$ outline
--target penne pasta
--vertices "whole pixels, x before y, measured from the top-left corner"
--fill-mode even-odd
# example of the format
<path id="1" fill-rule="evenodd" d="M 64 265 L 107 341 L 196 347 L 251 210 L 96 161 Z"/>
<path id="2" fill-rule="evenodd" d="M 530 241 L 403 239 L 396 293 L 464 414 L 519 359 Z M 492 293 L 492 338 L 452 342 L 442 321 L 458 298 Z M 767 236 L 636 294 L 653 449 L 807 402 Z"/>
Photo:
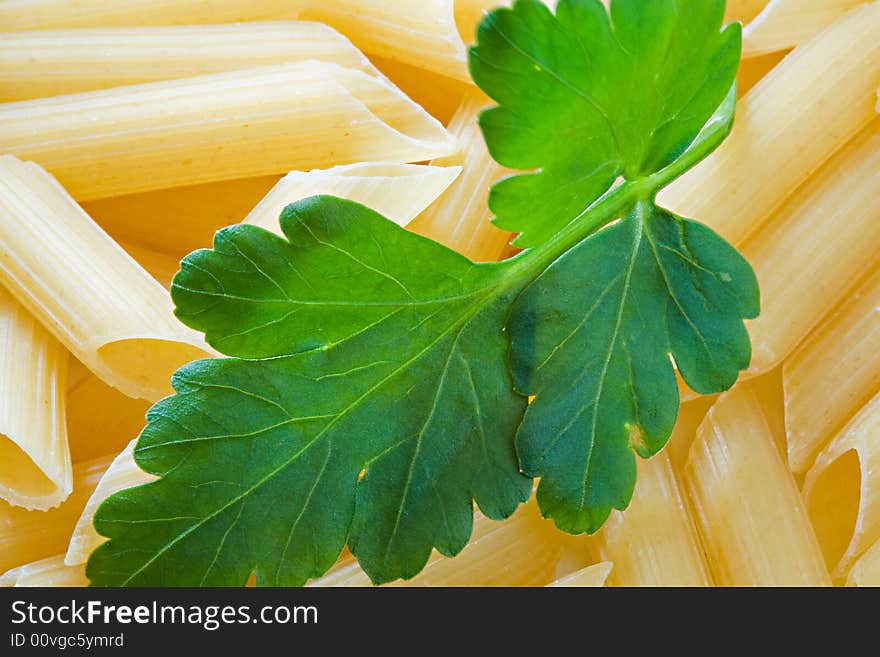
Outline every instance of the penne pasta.
<path id="1" fill-rule="evenodd" d="M 67 429 L 72 459 L 76 462 L 92 459 L 109 454 L 118 454 L 131 439 L 137 437 L 144 426 L 146 413 L 150 405 L 147 401 L 126 396 L 88 371 L 85 377 L 67 390 Z"/>
<path id="2" fill-rule="evenodd" d="M 209 23 L 229 23 L 271 19 L 286 14 L 289 19 L 309 0 L 250 0 L 246 2 L 238 0 L 6 0 L 0 3 L 0 24 L 6 30 L 28 30 L 49 28 L 172 25 L 185 25 Z"/>
<path id="3" fill-rule="evenodd" d="M 463 149 L 458 155 L 433 161 L 438 165 L 462 164 L 463 174 L 436 203 L 410 226 L 411 230 L 441 242 L 476 261 L 493 261 L 500 259 L 510 239 L 510 234 L 495 227 L 490 222 L 491 214 L 488 207 L 488 194 L 490 186 L 508 172 L 490 157 L 477 122 L 478 114 L 492 102 L 479 92 L 473 92 L 466 97 L 449 126 L 450 132 L 458 137 Z"/>
<path id="4" fill-rule="evenodd" d="M 748 372 L 753 375 L 768 371 L 786 358 L 811 330 L 857 283 L 875 263 L 880 245 L 880 233 L 872 229 L 880 220 L 880 206 L 874 200 L 880 180 L 880 117 L 867 127 L 790 198 L 769 223 L 743 245 L 742 252 L 752 265 L 760 283 L 761 297 L 761 315 L 748 325 L 752 341 L 752 361 Z"/>
<path id="5" fill-rule="evenodd" d="M 58 507 L 47 511 L 30 511 L 0 502 L 0 572 L 5 572 L 11 568 L 61 553 L 66 550 L 73 529 L 87 501 L 110 462 L 110 458 L 102 458 L 75 464 L 73 470 L 73 490 L 69 497 Z"/>
<path id="6" fill-rule="evenodd" d="M 550 522 L 541 518 L 534 499 L 523 505 L 508 519 L 502 522 L 490 520 L 479 513 L 475 513 L 473 533 L 469 544 L 452 560 L 434 551 L 424 569 L 411 580 L 393 582 L 392 586 L 541 586 L 555 580 L 556 564 L 564 548 L 565 538 L 559 536 Z M 371 581 L 352 558 L 341 561 L 324 576 L 312 582 L 309 586 L 371 586 Z"/>
<path id="7" fill-rule="evenodd" d="M 694 506 L 715 583 L 724 586 L 830 586 L 830 578 L 795 480 L 784 464 L 761 408 L 751 387 L 741 384 L 719 398 L 700 426 L 683 474 Z"/>
<path id="8" fill-rule="evenodd" d="M 680 492 L 669 457 L 662 452 L 648 460 L 638 459 L 638 478 L 634 494 L 629 506 L 624 512 L 613 511 L 603 527 L 599 539 L 601 558 L 615 565 L 608 584 L 615 586 L 711 586 L 711 578 L 686 501 Z"/>
<path id="9" fill-rule="evenodd" d="M 738 103 L 736 120 L 731 134 L 714 153 L 658 195 L 662 205 L 685 216 L 697 217 L 737 246 L 759 228 L 793 191 L 875 116 L 874 105 L 880 70 L 880 3 L 873 2 L 853 10 L 808 41 L 797 47 Z"/>
<path id="10" fill-rule="evenodd" d="M 332 63 L 378 76 L 376 69 L 348 39 L 326 25 L 304 21 L 279 22 L 184 26 L 121 28 L 99 28 L 13 32 L 0 34 L 0 102 L 5 102 L 89 91 L 99 89 L 284 63 L 312 60 Z"/>
<path id="11" fill-rule="evenodd" d="M 11 569 L 0 576 L 0 587 L 84 587 L 88 585 L 84 566 L 69 567 L 64 565 L 63 554 L 51 557 Z"/>
<path id="12" fill-rule="evenodd" d="M 332 195 L 358 202 L 377 211 L 402 226 L 408 224 L 439 196 L 461 172 L 461 167 L 445 167 L 382 163 L 359 163 L 329 169 L 304 172 L 292 172 L 280 180 L 246 217 L 243 223 L 253 224 L 281 235 L 279 218 L 282 211 L 288 204 L 306 197 L 322 194 Z"/>
<path id="13" fill-rule="evenodd" d="M 456 152 L 457 144 L 441 125 L 386 80 L 328 63 L 298 62 L 257 68 L 0 105 L 0 150 L 35 161 L 54 174 L 78 201 L 161 188 L 369 160 L 404 162 L 425 160 Z"/>
<path id="14" fill-rule="evenodd" d="M 170 376 L 180 365 L 212 353 L 199 334 L 175 321 L 169 294 L 88 217 L 53 178 L 37 165 L 2 155 L 0 164 L 0 279 L 12 293 L 56 338 L 99 377 L 129 396 L 155 400 L 171 392 Z"/>
<path id="15" fill-rule="evenodd" d="M 94 515 L 101 503 L 111 495 L 122 490 L 153 481 L 158 478 L 144 472 L 136 465 L 133 454 L 137 440 L 131 440 L 118 456 L 114 459 L 98 483 L 87 503 L 74 528 L 64 560 L 65 564 L 69 566 L 85 564 L 90 553 L 105 540 L 94 528 L 92 522 Z"/>
<path id="16" fill-rule="evenodd" d="M 877 541 L 870 549 L 863 554 L 849 572 L 846 582 L 846 586 L 880 587 L 880 541 Z"/>
<path id="17" fill-rule="evenodd" d="M 748 58 L 782 50 L 795 46 L 808 39 L 851 9 L 864 2 L 866 0 L 770 0 L 763 10 L 746 25 L 743 31 L 743 57 Z"/>
<path id="18" fill-rule="evenodd" d="M 880 390 L 880 269 L 877 269 L 848 299 L 835 314 L 831 316 L 785 361 L 783 369 L 786 406 L 785 413 L 788 460 L 793 472 L 803 472 L 808 468 L 815 454 L 846 422 L 852 414 Z"/>
<path id="19" fill-rule="evenodd" d="M 214 232 L 225 226 L 240 222 L 280 179 L 278 175 L 265 176 L 157 190 L 90 201 L 82 204 L 83 209 L 116 240 L 129 245 L 134 244 L 160 252 L 167 252 L 179 258 L 196 249 L 211 246 Z"/>
<path id="20" fill-rule="evenodd" d="M 469 81 L 464 38 L 471 40 L 475 25 L 473 21 L 483 9 L 503 2 L 483 0 L 419 0 L 386 0 L 379 2 L 368 0 L 258 0 L 246 3 L 234 0 L 92 0 L 85 2 L 74 0 L 8 0 L 0 5 L 0 24 L 6 30 L 24 30 L 81 27 L 185 25 L 302 18 L 326 23 L 351 37 L 358 47 L 371 53 L 411 63 L 425 69 Z"/>
<path id="21" fill-rule="evenodd" d="M 835 579 L 843 579 L 855 559 L 880 537 L 880 444 L 880 393 L 863 408 L 818 457 L 806 477 L 803 491 L 810 515 L 829 567 Z"/>
<path id="22" fill-rule="evenodd" d="M 344 33 L 361 49 L 384 57 L 401 61 L 447 76 L 469 81 L 466 49 L 455 20 L 454 0 L 423 0 L 415 3 L 410 0 L 384 0 L 378 3 L 370 0 L 322 0 L 307 3 L 300 14 L 302 18 L 324 22 Z"/>
<path id="23" fill-rule="evenodd" d="M 557 587 L 604 587 L 613 567 L 612 563 L 607 561 L 594 564 L 571 574 L 556 580 L 546 586 Z"/>
<path id="24" fill-rule="evenodd" d="M 0 286 L 0 401 L 0 497 L 11 504 L 29 509 L 44 510 L 58 505 L 70 494 L 72 487 L 72 470 L 65 423 L 65 400 L 68 351 Z"/>

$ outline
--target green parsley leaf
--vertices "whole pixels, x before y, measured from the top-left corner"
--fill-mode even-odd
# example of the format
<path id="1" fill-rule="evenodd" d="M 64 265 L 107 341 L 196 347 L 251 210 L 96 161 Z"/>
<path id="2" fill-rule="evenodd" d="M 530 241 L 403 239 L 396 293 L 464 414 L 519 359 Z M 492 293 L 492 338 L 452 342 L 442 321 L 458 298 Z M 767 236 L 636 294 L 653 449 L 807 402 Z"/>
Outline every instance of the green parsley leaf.
<path id="1" fill-rule="evenodd" d="M 703 225 L 676 217 L 648 203 L 640 203 L 621 221 L 593 235 L 562 256 L 525 289 L 515 303 L 508 325 L 512 338 L 511 365 L 518 390 L 535 396 L 516 435 L 517 449 L 524 472 L 542 477 L 537 496 L 543 513 L 552 517 L 559 528 L 572 533 L 596 532 L 614 508 L 625 508 L 632 495 L 637 475 L 632 450 L 647 458 L 664 446 L 674 426 L 679 403 L 677 383 L 668 356 L 671 352 L 684 378 L 697 392 L 710 393 L 731 387 L 751 359 L 750 340 L 740 318 L 758 315 L 758 284 L 748 263 L 726 242 Z"/>
<path id="2" fill-rule="evenodd" d="M 538 171 L 510 177 L 493 187 L 489 201 L 497 226 L 520 234 L 514 243 L 524 248 L 544 242 L 599 197 L 620 176 L 634 181 L 673 163 L 691 143 L 729 91 L 740 60 L 741 26 L 733 23 L 721 31 L 725 0 L 613 0 L 610 17 L 600 0 L 561 0 L 555 17 L 540 0 L 518 0 L 511 9 L 494 9 L 479 26 L 477 45 L 471 49 L 470 69 L 475 82 L 500 105 L 483 113 L 480 122 L 493 159 L 513 169 Z"/>
<path id="3" fill-rule="evenodd" d="M 173 283 L 180 319 L 205 331 L 212 344 L 227 353 L 260 360 L 229 359 L 200 361 L 183 368 L 173 378 L 178 394 L 153 406 L 136 452 L 141 467 L 164 478 L 108 501 L 96 518 L 96 529 L 112 536 L 124 529 L 126 543 L 136 542 L 138 551 L 120 556 L 116 540 L 99 549 L 90 561 L 90 576 L 101 583 L 121 556 L 126 576 L 112 583 L 190 585 L 243 584 L 255 569 L 260 585 L 299 585 L 329 569 L 346 543 L 376 583 L 418 574 L 434 547 L 449 556 L 463 549 L 471 533 L 473 498 L 488 517 L 505 518 L 531 493 L 531 481 L 519 473 L 511 439 L 527 402 L 515 392 L 504 360 L 508 344 L 500 328 L 514 291 L 499 293 L 499 266 L 475 264 L 445 247 L 407 231 L 361 205 L 332 197 L 315 197 L 287 206 L 280 221 L 287 240 L 254 226 L 237 225 L 217 233 L 214 250 L 191 253 Z"/>
<path id="4" fill-rule="evenodd" d="M 561 0 L 557 18 L 533 0 L 488 14 L 471 57 L 476 80 L 502 104 L 482 122 L 494 154 L 515 166 L 543 168 L 498 184 L 494 198 L 503 198 L 519 179 L 522 207 L 508 217 L 534 246 L 504 262 L 478 264 L 398 226 L 361 205 L 328 196 L 293 202 L 280 217 L 284 238 L 254 226 L 237 225 L 218 232 L 213 248 L 186 257 L 171 289 L 179 317 L 230 358 L 193 362 L 174 375 L 175 394 L 152 407 L 134 454 L 138 464 L 161 479 L 111 496 L 95 514 L 95 528 L 110 539 L 91 555 L 87 573 L 95 585 L 242 585 L 253 571 L 262 585 L 294 585 L 326 572 L 346 544 L 377 584 L 418 573 L 433 548 L 452 556 L 469 540 L 474 502 L 491 518 L 505 518 L 527 497 L 538 475 L 541 511 L 569 532 L 596 531 L 613 508 L 626 508 L 635 482 L 635 452 L 646 458 L 661 448 L 671 432 L 679 405 L 673 362 L 693 389 L 708 394 L 729 388 L 750 359 L 750 344 L 742 320 L 758 314 L 758 289 L 753 271 L 736 251 L 708 228 L 655 206 L 656 193 L 718 146 L 732 126 L 739 32 L 719 25 L 724 2 L 613 0 L 610 22 L 597 0 Z M 541 65 L 524 66 L 521 54 L 564 65 L 565 78 L 582 84 L 574 95 Z M 586 90 L 607 105 L 608 118 L 598 122 L 578 98 Z M 550 124 L 564 139 L 562 160 L 543 144 Z M 602 182 L 583 173 L 604 170 Z M 527 85 L 537 94 L 526 103 Z"/>

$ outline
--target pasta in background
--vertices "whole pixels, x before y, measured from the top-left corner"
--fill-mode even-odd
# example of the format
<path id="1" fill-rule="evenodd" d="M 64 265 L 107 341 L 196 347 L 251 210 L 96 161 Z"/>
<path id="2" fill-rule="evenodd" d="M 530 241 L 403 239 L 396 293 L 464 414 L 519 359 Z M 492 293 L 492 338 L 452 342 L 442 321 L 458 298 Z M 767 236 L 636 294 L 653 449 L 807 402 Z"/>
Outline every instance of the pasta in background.
<path id="1" fill-rule="evenodd" d="M 212 353 L 199 334 L 174 320 L 170 295 L 89 218 L 57 182 L 39 166 L 7 156 L 0 157 L 0 240 L 7 246 L 0 261 L 0 280 L 72 353 L 98 376 L 127 395 L 155 401 L 171 391 L 169 377 L 179 366 Z"/>
<path id="2" fill-rule="evenodd" d="M 0 33 L 0 102 L 76 93 L 119 86 L 291 62 L 314 61 L 328 62 L 376 76 L 379 72 L 349 40 L 328 26 L 315 22 L 289 21 L 221 25 L 53 30 Z"/>
<path id="3" fill-rule="evenodd" d="M 159 188 L 289 171 L 296 168 L 327 166 L 365 160 L 415 162 L 453 153 L 458 145 L 439 123 L 386 80 L 332 63 L 300 62 L 11 103 L 0 105 L 0 149 L 24 159 L 34 159 L 59 179 L 77 200 L 87 200 Z"/>
<path id="4" fill-rule="evenodd" d="M 880 538 L 880 413 L 880 395 L 877 395 L 863 408 L 820 455 L 806 477 L 804 492 L 810 514 L 828 564 L 835 579 L 844 577 L 852 563 L 865 549 Z"/>

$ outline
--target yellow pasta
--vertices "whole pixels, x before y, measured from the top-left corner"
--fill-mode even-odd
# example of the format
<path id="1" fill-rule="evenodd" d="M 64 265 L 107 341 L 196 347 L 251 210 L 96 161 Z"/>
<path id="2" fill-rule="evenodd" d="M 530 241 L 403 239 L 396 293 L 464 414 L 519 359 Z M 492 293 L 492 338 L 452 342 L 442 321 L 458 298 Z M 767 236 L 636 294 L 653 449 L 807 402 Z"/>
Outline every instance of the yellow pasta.
<path id="1" fill-rule="evenodd" d="M 880 71 L 880 3 L 874 2 L 853 10 L 808 41 L 797 47 L 738 103 L 736 120 L 730 136 L 713 154 L 666 189 L 659 196 L 661 204 L 685 216 L 696 217 L 716 230 L 734 244 L 738 244 L 758 229 L 795 189 L 826 160 L 874 117 L 875 97 Z"/>
<path id="2" fill-rule="evenodd" d="M 737 20 L 746 23 L 753 19 L 764 7 L 769 0 L 727 0 L 726 5 L 725 21 Z"/>
<path id="3" fill-rule="evenodd" d="M 67 428 L 72 460 L 78 462 L 120 452 L 131 439 L 137 437 L 144 426 L 146 413 L 150 405 L 147 401 L 126 396 L 90 372 L 67 391 Z"/>
<path id="4" fill-rule="evenodd" d="M 292 17 L 308 0 L 186 0 L 6 0 L 0 3 L 0 25 L 7 30 L 29 30 L 45 28 L 78 27 L 179 25 L 208 23 L 228 23 L 271 19 L 284 15 L 288 18 Z"/>
<path id="5" fill-rule="evenodd" d="M 743 31 L 743 57 L 747 58 L 786 49 L 796 45 L 809 38 L 851 9 L 865 2 L 865 0 L 770 0 L 766 7 L 746 25 Z"/>
<path id="6" fill-rule="evenodd" d="M 85 2 L 74 0 L 8 0 L 0 5 L 0 25 L 7 30 L 26 30 L 51 28 L 177 25 L 300 18 L 324 22 L 348 35 L 361 48 L 371 53 L 408 62 L 441 74 L 468 80 L 465 39 L 470 40 L 481 9 L 503 3 L 481 0 L 385 0 L 381 3 L 370 0 L 257 0 L 250 2 L 230 0 L 92 0 Z"/>
<path id="7" fill-rule="evenodd" d="M 818 457 L 807 475 L 804 486 L 804 494 L 812 521 L 833 577 L 843 578 L 854 560 L 866 549 L 880 538 L 880 393 L 863 408 Z"/>
<path id="8" fill-rule="evenodd" d="M 170 377 L 175 369 L 186 362 L 211 354 L 200 335 L 180 324 L 173 316 L 170 295 L 88 217 L 52 177 L 35 164 L 22 162 L 11 156 L 1 156 L 0 165 L 0 280 L 48 330 L 94 373 L 129 396 L 155 400 L 171 392 Z"/>
<path id="9" fill-rule="evenodd" d="M 717 400 L 700 427 L 685 468 L 685 480 L 694 505 L 715 583 L 726 586 L 814 586 L 831 585 L 821 552 L 795 481 L 784 464 L 761 408 L 750 386 L 740 385 Z"/>
<path id="10" fill-rule="evenodd" d="M 767 371 L 783 360 L 819 321 L 838 303 L 876 261 L 880 245 L 880 232 L 872 228 L 880 222 L 880 205 L 874 201 L 880 181 L 880 117 L 874 121 L 790 198 L 768 224 L 742 246 L 742 252 L 754 269 L 761 287 L 761 315 L 749 324 L 753 353 L 749 373 L 755 374 Z"/>
<path id="11" fill-rule="evenodd" d="M 490 187 L 508 171 L 495 162 L 489 154 L 477 123 L 477 118 L 481 110 L 491 105 L 491 101 L 480 92 L 472 92 L 465 99 L 449 126 L 450 132 L 457 136 L 463 148 L 462 152 L 452 157 L 435 160 L 434 164 L 450 165 L 459 164 L 463 166 L 463 174 L 441 198 L 438 202 L 410 226 L 411 230 L 441 242 L 477 261 L 492 261 L 500 258 L 510 239 L 510 234 L 495 227 L 490 223 L 491 214 L 488 207 L 488 192 Z"/>
<path id="12" fill-rule="evenodd" d="M 136 441 L 132 440 L 112 462 L 101 478 L 87 503 L 74 528 L 64 560 L 65 565 L 72 566 L 86 563 L 89 553 L 104 541 L 93 527 L 92 520 L 99 505 L 111 495 L 121 490 L 154 481 L 156 477 L 140 470 L 134 460 L 133 453 Z"/>
<path id="13" fill-rule="evenodd" d="M 613 511 L 600 533 L 600 556 L 615 565 L 608 584 L 614 586 L 709 586 L 711 581 L 697 533 L 686 502 L 679 489 L 669 457 L 662 453 L 648 460 L 639 459 L 637 485 L 630 505 L 624 512 Z"/>
<path id="14" fill-rule="evenodd" d="M 0 497 L 12 504 L 30 509 L 46 509 L 56 506 L 69 495 L 72 488 L 72 470 L 65 423 L 65 401 L 68 351 L 0 286 Z"/>
<path id="15" fill-rule="evenodd" d="M 409 97 L 445 125 L 449 123 L 467 93 L 473 89 L 473 85 L 459 79 L 449 77 L 419 68 L 411 64 L 374 55 L 370 55 L 370 60 L 379 70 Z"/>
<path id="16" fill-rule="evenodd" d="M 786 404 L 787 448 L 790 467 L 796 472 L 802 472 L 808 468 L 815 454 L 846 422 L 852 414 L 880 390 L 880 269 L 877 269 L 821 327 L 786 360 L 783 367 Z"/>
<path id="17" fill-rule="evenodd" d="M 466 49 L 455 21 L 453 0 L 385 0 L 379 3 L 368 0 L 325 0 L 307 3 L 300 15 L 304 18 L 325 22 L 349 36 L 360 49 L 389 58 L 401 60 L 448 76 L 468 80 Z"/>
<path id="18" fill-rule="evenodd" d="M 555 587 L 602 587 L 606 585 L 606 582 L 613 568 L 613 563 L 605 561 L 589 566 L 557 580 L 546 586 Z"/>
<path id="19" fill-rule="evenodd" d="M 314 60 L 333 63 L 373 75 L 377 74 L 375 67 L 345 37 L 326 25 L 303 21 L 219 25 L 51 30 L 0 33 L 0 102 L 74 93 L 118 86 L 297 61 Z"/>
<path id="20" fill-rule="evenodd" d="M 673 431 L 664 449 L 664 453 L 669 457 L 674 470 L 678 473 L 686 461 L 698 427 L 717 397 L 713 396 L 700 396 L 681 404 Z"/>
<path id="21" fill-rule="evenodd" d="M 88 580 L 85 574 L 85 569 L 84 565 L 73 567 L 65 566 L 62 554 L 51 557 L 11 569 L 0 576 L 0 587 L 81 587 L 88 586 Z"/>
<path id="22" fill-rule="evenodd" d="M 0 149 L 37 162 L 55 175 L 76 199 L 85 200 L 159 188 L 369 160 L 404 162 L 424 160 L 456 152 L 457 144 L 441 125 L 386 80 L 330 63 L 298 62 L 277 65 L 0 105 Z"/>
<path id="23" fill-rule="evenodd" d="M 125 241 L 118 241 L 119 245 L 164 288 L 170 289 L 172 279 L 180 267 L 180 257 L 152 249 L 139 244 Z"/>
<path id="24" fill-rule="evenodd" d="M 738 97 L 742 97 L 749 91 L 775 67 L 779 64 L 789 51 L 781 51 L 742 60 L 739 67 L 737 75 L 737 91 Z"/>
<path id="25" fill-rule="evenodd" d="M 463 551 L 452 560 L 434 551 L 423 571 L 411 580 L 393 582 L 395 586 L 542 586 L 556 579 L 555 569 L 567 539 L 558 534 L 551 522 L 541 519 L 533 498 L 528 504 L 523 505 L 507 520 L 500 522 L 487 519 L 479 513 L 475 513 L 473 534 L 470 541 Z M 324 576 L 312 582 L 310 586 L 371 586 L 370 580 L 353 559 L 342 561 Z"/>
<path id="26" fill-rule="evenodd" d="M 95 200 L 81 204 L 84 210 L 116 240 L 163 252 L 168 252 L 179 258 L 193 250 L 211 245 L 214 232 L 225 226 L 240 222 L 280 179 L 279 175 L 265 176 L 171 188 Z"/>
<path id="27" fill-rule="evenodd" d="M 849 572 L 846 582 L 846 586 L 861 586 L 880 587 L 880 541 L 877 541 L 870 549 L 863 554 Z"/>
<path id="28" fill-rule="evenodd" d="M 109 465 L 111 458 L 101 458 L 73 465 L 73 492 L 59 507 L 46 511 L 30 511 L 0 502 L 0 572 L 47 557 L 62 553 L 66 550 L 73 529 L 86 503 L 102 475 Z"/>
<path id="29" fill-rule="evenodd" d="M 280 234 L 279 217 L 283 209 L 290 203 L 312 195 L 325 194 L 336 196 L 358 202 L 373 209 L 401 225 L 406 225 L 436 199 L 461 172 L 461 167 L 444 167 L 383 163 L 359 163 L 329 169 L 304 172 L 292 172 L 280 180 L 244 219 L 244 223 L 254 224 Z"/>

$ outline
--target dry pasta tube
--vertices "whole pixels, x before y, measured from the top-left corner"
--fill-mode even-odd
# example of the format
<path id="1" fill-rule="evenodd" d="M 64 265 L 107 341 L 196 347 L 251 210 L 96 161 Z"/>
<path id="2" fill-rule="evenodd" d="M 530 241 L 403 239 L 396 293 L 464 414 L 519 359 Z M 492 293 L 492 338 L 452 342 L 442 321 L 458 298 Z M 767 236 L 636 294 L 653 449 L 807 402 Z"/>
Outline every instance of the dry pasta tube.
<path id="1" fill-rule="evenodd" d="M 638 477 L 635 492 L 629 506 L 624 512 L 613 511 L 603 527 L 600 536 L 600 553 L 603 559 L 615 564 L 608 583 L 613 586 L 710 586 L 711 579 L 687 502 L 680 491 L 669 457 L 663 452 L 648 460 L 638 459 Z"/>
<path id="2" fill-rule="evenodd" d="M 490 222 L 491 214 L 488 207 L 488 193 L 490 187 L 508 172 L 491 158 L 477 122 L 477 117 L 482 110 L 493 103 L 480 92 L 474 91 L 467 96 L 453 118 L 448 128 L 459 140 L 463 148 L 462 152 L 451 157 L 435 160 L 434 164 L 443 165 L 460 164 L 463 168 L 463 174 L 447 191 L 440 200 L 410 226 L 411 230 L 441 242 L 476 261 L 494 261 L 500 258 L 510 239 L 510 233 L 498 229 Z"/>
<path id="3" fill-rule="evenodd" d="M 743 57 L 748 58 L 782 50 L 795 46 L 808 39 L 851 9 L 864 2 L 866 0 L 770 0 L 766 7 L 746 25 L 743 31 Z"/>
<path id="4" fill-rule="evenodd" d="M 153 401 L 171 392 L 170 376 L 180 365 L 211 353 L 199 334 L 181 325 L 174 317 L 170 295 L 85 214 L 54 178 L 33 163 L 25 163 L 11 156 L 1 156 L 0 167 L 0 280 L 12 293 L 56 338 L 99 377 L 128 395 Z"/>
<path id="5" fill-rule="evenodd" d="M 326 23 L 351 37 L 358 47 L 371 53 L 414 64 L 422 68 L 468 81 L 466 50 L 463 38 L 472 41 L 475 22 L 482 8 L 503 3 L 495 0 L 381 0 L 256 0 L 249 2 L 238 0 L 92 0 L 85 2 L 74 0 L 16 0 L 0 4 L 0 24 L 6 30 L 27 30 L 51 28 L 180 25 L 303 18 Z M 459 4 L 463 5 L 459 11 L 454 11 Z"/>
<path id="6" fill-rule="evenodd" d="M 851 421 L 819 456 L 807 475 L 803 491 L 810 515 L 829 567 L 835 579 L 843 579 L 855 559 L 880 537 L 880 394 L 878 394 Z"/>
<path id="7" fill-rule="evenodd" d="M 85 564 L 92 551 L 105 540 L 94 528 L 92 521 L 95 513 L 102 502 L 116 492 L 153 481 L 158 478 L 140 470 L 134 460 L 133 452 L 137 441 L 133 439 L 120 454 L 115 458 L 101 478 L 78 520 L 74 530 L 63 562 L 69 566 Z"/>
<path id="8" fill-rule="evenodd" d="M 433 552 L 425 568 L 411 580 L 394 582 L 395 586 L 542 586 L 556 579 L 556 565 L 564 548 L 564 540 L 550 522 L 541 518 L 534 499 L 523 505 L 507 520 L 500 522 L 488 519 L 479 513 L 475 513 L 473 534 L 469 543 L 453 560 Z M 353 559 L 349 558 L 340 562 L 327 574 L 313 582 L 311 586 L 371 586 L 370 580 Z"/>
<path id="9" fill-rule="evenodd" d="M 73 529 L 85 505 L 110 462 L 111 458 L 103 458 L 75 464 L 73 470 L 73 492 L 59 507 L 46 511 L 30 511 L 0 502 L 0 572 L 5 572 L 11 568 L 61 553 L 66 550 Z"/>
<path id="10" fill-rule="evenodd" d="M 0 286 L 0 497 L 13 505 L 43 510 L 56 506 L 70 494 L 72 487 L 72 469 L 65 422 L 65 403 L 68 351 Z"/>
<path id="11" fill-rule="evenodd" d="M 0 33 L 0 102 L 5 102 L 89 91 L 98 89 L 290 62 L 312 60 L 328 62 L 374 75 L 378 72 L 361 52 L 345 37 L 326 25 L 304 21 L 184 26 L 121 28 L 94 28 Z"/>
<path id="12" fill-rule="evenodd" d="M 74 567 L 65 566 L 63 554 L 51 557 L 11 569 L 0 576 L 0 587 L 84 587 L 89 585 L 85 573 L 85 567 L 82 565 Z"/>
<path id="13" fill-rule="evenodd" d="M 877 541 L 871 548 L 862 555 L 849 572 L 846 582 L 846 586 L 875 587 L 880 587 L 880 541 Z"/>
<path id="14" fill-rule="evenodd" d="M 738 103 L 736 120 L 731 134 L 713 154 L 662 192 L 659 199 L 665 207 L 708 224 L 734 244 L 739 244 L 759 228 L 793 191 L 875 116 L 874 107 L 880 68 L 880 3 L 874 2 L 853 10 L 808 41 L 797 47 Z"/>
<path id="15" fill-rule="evenodd" d="M 612 562 L 605 561 L 589 566 L 557 580 L 547 585 L 553 587 L 604 587 L 613 568 Z"/>
<path id="16" fill-rule="evenodd" d="M 146 422 L 145 417 L 150 404 L 145 400 L 128 397 L 105 383 L 89 371 L 86 377 L 67 390 L 67 428 L 72 460 L 76 462 L 87 460 L 110 454 L 117 454 L 134 438 L 139 435 Z"/>
<path id="17" fill-rule="evenodd" d="M 134 243 L 158 251 L 166 251 L 179 258 L 196 249 L 210 246 L 215 232 L 221 228 L 241 221 L 281 178 L 278 174 L 257 177 L 156 190 L 90 201 L 82 204 L 83 209 L 116 240 L 128 244 Z"/>
<path id="18" fill-rule="evenodd" d="M 876 203 L 876 192 L 880 183 L 880 117 L 869 125 L 790 198 L 768 224 L 741 248 L 756 272 L 761 292 L 761 315 L 747 326 L 752 339 L 752 360 L 748 374 L 755 375 L 773 368 L 791 353 L 810 331 L 858 282 L 877 261 L 877 254 L 880 250 L 880 234 L 875 228 L 880 220 L 880 204 Z"/>
<path id="19" fill-rule="evenodd" d="M 461 167 L 440 167 L 376 162 L 372 163 L 361 163 L 305 172 L 292 172 L 281 179 L 244 219 L 244 223 L 254 224 L 281 235 L 279 218 L 282 211 L 288 204 L 309 196 L 323 194 L 336 196 L 358 202 L 377 211 L 400 225 L 406 225 L 443 193 L 461 171 Z"/>
<path id="20" fill-rule="evenodd" d="M 412 64 L 425 69 L 463 80 L 469 80 L 466 49 L 455 20 L 454 0 L 383 0 L 379 3 L 372 0 L 318 0 L 307 3 L 300 15 L 304 18 L 327 23 L 350 37 L 358 47 L 365 51 Z"/>
<path id="21" fill-rule="evenodd" d="M 715 582 L 722 586 L 823 586 L 831 583 L 820 549 L 794 478 L 785 466 L 758 401 L 748 384 L 741 384 L 720 397 L 700 426 L 684 471 L 686 484 L 692 500 Z"/>
<path id="22" fill-rule="evenodd" d="M 861 407 L 880 389 L 880 269 L 877 269 L 789 358 L 785 362 L 783 368 L 786 405 L 785 413 L 789 466 L 796 472 L 803 472 L 808 468 L 815 454 L 847 421 Z"/>
<path id="23" fill-rule="evenodd" d="M 387 81 L 357 70 L 319 62 L 292 63 L 25 101 L 0 105 L 0 150 L 34 160 L 54 174 L 79 201 L 154 189 L 362 161 L 416 162 L 450 154 L 459 147 L 439 123 Z"/>
<path id="24" fill-rule="evenodd" d="M 289 19 L 307 0 L 185 0 L 10 0 L 0 3 L 0 24 L 6 30 L 30 30 L 48 28 L 134 26 L 181 25 L 267 20 L 286 14 Z"/>

